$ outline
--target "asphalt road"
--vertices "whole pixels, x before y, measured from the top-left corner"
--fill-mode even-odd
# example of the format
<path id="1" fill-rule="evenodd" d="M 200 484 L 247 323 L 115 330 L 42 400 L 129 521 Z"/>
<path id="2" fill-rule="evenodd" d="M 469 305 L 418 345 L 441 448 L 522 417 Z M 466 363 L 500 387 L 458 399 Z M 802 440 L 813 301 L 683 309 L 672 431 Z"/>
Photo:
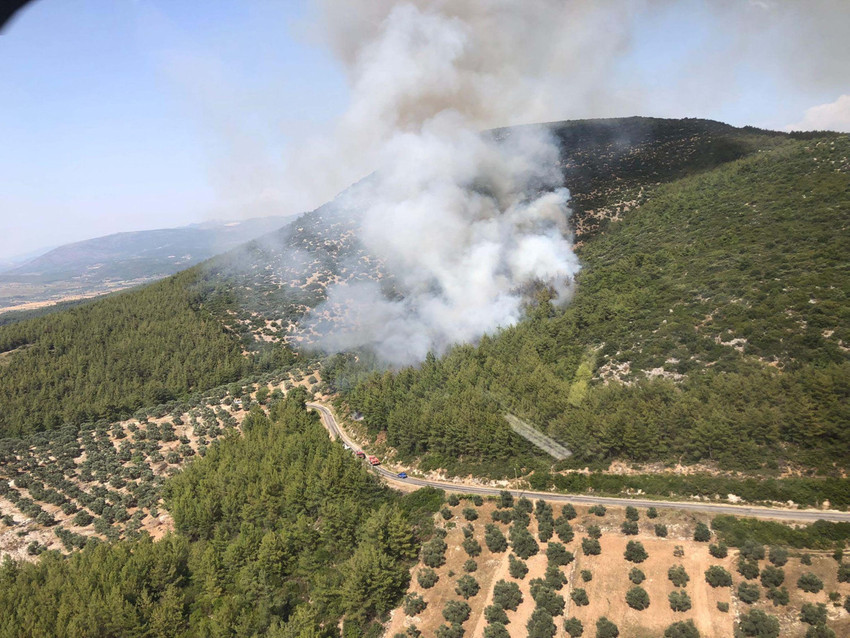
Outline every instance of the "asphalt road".
<path id="1" fill-rule="evenodd" d="M 582 494 L 574 495 L 545 492 L 508 490 L 515 496 L 523 496 L 533 499 L 541 499 L 552 502 L 565 502 L 622 506 L 654 507 L 698 512 L 714 515 L 729 514 L 733 515 L 787 521 L 811 521 L 820 520 L 850 522 L 850 513 L 828 510 L 797 510 L 765 507 L 743 506 L 687 501 L 683 502 L 654 500 L 635 498 L 601 497 Z M 398 479 L 397 472 L 389 470 L 382 466 L 372 468 L 390 484 L 423 487 L 433 487 L 452 492 L 467 494 L 498 495 L 503 488 L 451 483 L 410 477 L 406 479 Z M 334 438 L 343 442 L 355 451 L 360 449 L 340 427 L 330 409 L 318 403 L 308 403 L 307 406 L 318 411 L 325 426 Z"/>

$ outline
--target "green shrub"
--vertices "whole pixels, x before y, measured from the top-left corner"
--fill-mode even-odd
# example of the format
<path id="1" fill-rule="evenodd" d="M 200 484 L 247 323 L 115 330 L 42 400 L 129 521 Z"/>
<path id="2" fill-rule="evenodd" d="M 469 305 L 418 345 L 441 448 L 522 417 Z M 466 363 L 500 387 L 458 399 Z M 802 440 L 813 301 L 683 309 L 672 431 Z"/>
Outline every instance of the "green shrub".
<path id="1" fill-rule="evenodd" d="M 596 638 L 618 638 L 619 634 L 618 626 L 603 616 L 597 620 L 596 625 L 597 631 Z"/>
<path id="2" fill-rule="evenodd" d="M 729 609 L 729 603 L 720 601 L 718 601 L 717 604 L 717 608 L 720 612 L 724 613 L 728 613 Z"/>
<path id="3" fill-rule="evenodd" d="M 655 524 L 654 529 L 655 535 L 662 538 L 666 538 L 668 535 L 668 530 L 666 525 L 662 524 Z"/>
<path id="4" fill-rule="evenodd" d="M 546 551 L 546 555 L 549 562 L 551 564 L 560 566 L 569 564 L 574 558 L 573 554 L 567 550 L 561 543 L 553 542 L 549 542 Z"/>
<path id="5" fill-rule="evenodd" d="M 676 612 L 684 612 L 690 610 L 692 605 L 691 600 L 686 591 L 675 590 L 668 595 L 668 599 L 672 610 Z"/>
<path id="6" fill-rule="evenodd" d="M 462 638 L 465 632 L 461 624 L 442 624 L 437 629 L 435 633 L 436 638 Z M 371 638 L 377 638 L 376 636 Z"/>
<path id="7" fill-rule="evenodd" d="M 827 610 L 825 605 L 821 603 L 817 604 L 808 603 L 804 603 L 801 608 L 800 616 L 800 620 L 804 623 L 811 625 L 825 624 L 827 621 Z"/>
<path id="8" fill-rule="evenodd" d="M 667 627 L 664 634 L 664 638 L 700 638 L 700 634 L 692 620 L 690 620 L 676 622 Z"/>
<path id="9" fill-rule="evenodd" d="M 726 558 L 728 554 L 728 549 L 726 545 L 722 543 L 716 544 L 709 544 L 709 551 L 710 555 L 716 558 L 721 559 Z"/>
<path id="10" fill-rule="evenodd" d="M 579 638 L 583 636 L 584 630 L 582 622 L 578 619 L 574 617 L 570 617 L 564 621 L 564 628 L 567 634 L 572 638 Z"/>
<path id="11" fill-rule="evenodd" d="M 785 577 L 785 573 L 783 569 L 772 565 L 768 565 L 761 571 L 761 582 L 763 586 L 769 588 L 778 587 L 783 584 Z"/>
<path id="12" fill-rule="evenodd" d="M 819 593 L 823 588 L 823 581 L 810 571 L 800 576 L 797 582 L 797 587 L 802 590 L 809 593 Z"/>
<path id="13" fill-rule="evenodd" d="M 765 555 L 765 549 L 763 545 L 751 540 L 747 540 L 741 544 L 739 548 L 739 555 L 746 560 L 757 561 L 764 559 Z"/>
<path id="14" fill-rule="evenodd" d="M 494 604 L 484 608 L 484 616 L 488 623 L 500 623 L 503 625 L 509 624 L 509 619 L 504 609 L 498 605 Z"/>
<path id="15" fill-rule="evenodd" d="M 656 508 L 654 507 L 650 507 L 647 511 L 647 517 L 651 519 L 657 518 L 658 517 L 658 513 Z"/>
<path id="16" fill-rule="evenodd" d="M 757 601 L 760 597 L 760 590 L 758 585 L 745 582 L 740 583 L 737 591 L 738 597 L 743 603 L 751 604 Z"/>
<path id="17" fill-rule="evenodd" d="M 581 570 L 581 574 L 580 572 L 581 577 L 584 582 L 590 582 L 592 579 L 592 573 L 590 570 L 584 569 L 586 570 Z"/>
<path id="18" fill-rule="evenodd" d="M 705 573 L 706 582 L 713 588 L 722 587 L 731 587 L 732 583 L 732 578 L 728 571 L 721 566 L 715 565 L 709 568 Z"/>
<path id="19" fill-rule="evenodd" d="M 701 522 L 696 525 L 693 537 L 695 541 L 700 542 L 708 542 L 711 538 L 711 532 L 707 525 Z"/>
<path id="20" fill-rule="evenodd" d="M 518 559 L 512 554 L 509 557 L 509 573 L 511 577 L 520 580 L 524 579 L 528 572 L 528 568 L 525 562 Z"/>
<path id="21" fill-rule="evenodd" d="M 737 635 L 748 638 L 778 638 L 780 629 L 779 621 L 775 616 L 769 615 L 758 609 L 753 609 L 748 612 L 741 615 L 737 627 Z"/>
<path id="22" fill-rule="evenodd" d="M 774 545 L 769 548 L 769 559 L 772 564 L 778 567 L 782 567 L 787 563 L 788 557 L 788 551 L 783 547 Z"/>
<path id="23" fill-rule="evenodd" d="M 807 630 L 804 638 L 836 638 L 835 632 L 825 624 L 820 624 L 822 625 L 810 626 Z"/>
<path id="24" fill-rule="evenodd" d="M 500 623 L 491 623 L 484 628 L 484 638 L 510 638 L 510 635 L 504 624 Z"/>
<path id="25" fill-rule="evenodd" d="M 552 638 L 556 632 L 556 627 L 551 613 L 546 610 L 538 607 L 532 614 L 526 626 L 528 638 Z"/>
<path id="26" fill-rule="evenodd" d="M 539 547 L 536 541 L 527 528 L 518 526 L 515 522 L 510 531 L 510 539 L 512 548 L 515 554 L 524 560 L 538 553 Z"/>
<path id="27" fill-rule="evenodd" d="M 746 579 L 750 580 L 758 578 L 760 572 L 757 561 L 745 560 L 742 556 L 737 563 L 737 571 Z"/>
<path id="28" fill-rule="evenodd" d="M 578 606 L 585 606 L 589 605 L 589 600 L 586 591 L 582 588 L 573 588 L 570 594 L 572 601 Z"/>
<path id="29" fill-rule="evenodd" d="M 602 534 L 600 526 L 591 524 L 587 526 L 586 530 L 587 532 L 587 536 L 593 539 L 600 539 Z"/>
<path id="30" fill-rule="evenodd" d="M 422 550 L 422 559 L 425 565 L 432 568 L 436 568 L 442 566 L 445 562 L 445 554 L 447 546 L 443 538 L 435 537 L 424 544 Z"/>
<path id="31" fill-rule="evenodd" d="M 639 515 L 638 511 L 635 507 L 631 506 L 627 506 L 625 510 L 625 518 L 630 521 L 639 521 Z"/>
<path id="32" fill-rule="evenodd" d="M 455 589 L 456 593 L 466 599 L 473 597 L 480 591 L 480 586 L 476 579 L 470 575 L 467 574 L 459 578 Z"/>
<path id="33" fill-rule="evenodd" d="M 581 543 L 582 547 L 582 550 L 585 555 L 597 555 L 601 554 L 601 545 L 597 539 L 589 538 L 583 538 Z"/>
<path id="34" fill-rule="evenodd" d="M 482 550 L 481 546 L 478 541 L 471 537 L 468 537 L 463 541 L 462 546 L 465 552 L 471 557 L 476 557 L 480 555 Z"/>
<path id="35" fill-rule="evenodd" d="M 518 607 L 523 601 L 523 597 L 521 591 L 516 583 L 501 580 L 496 583 L 493 592 L 493 603 L 501 607 L 502 609 L 516 611 Z"/>
<path id="36" fill-rule="evenodd" d="M 477 571 L 478 566 L 475 560 L 471 559 L 468 559 L 463 566 L 464 571 L 468 573 L 472 573 Z"/>
<path id="37" fill-rule="evenodd" d="M 625 535 L 637 535 L 639 532 L 638 524 L 635 521 L 627 520 L 622 523 L 621 528 L 621 532 Z"/>
<path id="38" fill-rule="evenodd" d="M 477 520 L 479 516 L 477 510 L 471 507 L 467 507 L 462 510 L 462 514 L 465 520 L 469 521 L 473 521 Z"/>
<path id="39" fill-rule="evenodd" d="M 646 577 L 643 571 L 636 567 L 633 567 L 629 573 L 629 580 L 634 584 L 639 584 L 643 582 L 646 578 Z"/>
<path id="40" fill-rule="evenodd" d="M 649 607 L 650 601 L 647 592 L 641 586 L 633 586 L 627 591 L 625 599 L 628 605 L 632 608 L 641 611 Z"/>
<path id="41" fill-rule="evenodd" d="M 449 600 L 446 603 L 443 609 L 442 614 L 446 621 L 453 624 L 462 624 L 470 617 L 471 611 L 469 604 L 463 601 Z"/>
<path id="42" fill-rule="evenodd" d="M 408 616 L 414 616 L 424 611 L 427 606 L 427 604 L 421 596 L 414 593 L 406 595 L 403 605 L 404 613 Z"/>
<path id="43" fill-rule="evenodd" d="M 788 605 L 790 597 L 786 587 L 772 588 L 767 591 L 766 598 L 772 602 L 774 606 L 781 606 Z"/>
<path id="44" fill-rule="evenodd" d="M 627 561 L 635 563 L 641 563 L 648 558 L 648 554 L 640 541 L 629 541 L 624 552 L 624 556 Z"/>
<path id="45" fill-rule="evenodd" d="M 436 572 L 433 569 L 425 568 L 419 571 L 417 575 L 417 580 L 420 586 L 425 589 L 429 589 L 435 585 L 438 582 L 439 578 Z"/>
<path id="46" fill-rule="evenodd" d="M 565 602 L 563 597 L 541 582 L 532 582 L 530 593 L 536 604 L 537 608 L 545 609 L 551 616 L 558 616 L 562 614 L 565 606 Z"/>
<path id="47" fill-rule="evenodd" d="M 668 579 L 677 587 L 685 587 L 690 579 L 682 564 L 678 565 L 672 566 L 668 569 Z"/>
<path id="48" fill-rule="evenodd" d="M 564 543 L 570 543 L 574 538 L 574 531 L 569 521 L 563 518 L 559 518 L 555 523 L 554 530 L 560 540 Z"/>

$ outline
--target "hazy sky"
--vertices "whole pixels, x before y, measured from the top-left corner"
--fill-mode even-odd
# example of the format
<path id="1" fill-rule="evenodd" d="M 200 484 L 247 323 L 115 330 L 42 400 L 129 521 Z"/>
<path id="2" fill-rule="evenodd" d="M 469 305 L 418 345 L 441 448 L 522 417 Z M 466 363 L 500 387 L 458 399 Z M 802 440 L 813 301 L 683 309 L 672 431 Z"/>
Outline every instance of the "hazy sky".
<path id="1" fill-rule="evenodd" d="M 315 8 L 308 1 L 188 0 L 37 0 L 20 13 L 0 36 L 0 257 L 9 257 L 44 247 L 124 230 L 173 226 L 200 221 L 295 212 L 312 198 L 295 196 L 283 177 L 287 149 L 309 147 L 311 137 L 327 130 L 347 108 L 349 91 L 345 68 L 323 44 Z M 583 97 L 547 108 L 552 119 L 625 115 L 694 116 L 772 128 L 835 128 L 850 131 L 850 1 L 782 2 L 778 0 L 639 0 L 607 3 L 613 9 L 564 33 L 562 37 L 616 42 L 604 51 L 609 60 L 592 98 L 582 77 Z M 590 59 L 593 46 L 580 49 Z"/>

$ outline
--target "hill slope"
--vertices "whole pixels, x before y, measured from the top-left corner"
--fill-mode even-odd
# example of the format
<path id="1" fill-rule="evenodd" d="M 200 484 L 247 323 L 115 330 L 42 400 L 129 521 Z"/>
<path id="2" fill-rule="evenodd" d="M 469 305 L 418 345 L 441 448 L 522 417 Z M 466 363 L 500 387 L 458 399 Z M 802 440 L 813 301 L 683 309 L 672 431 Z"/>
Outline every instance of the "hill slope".
<path id="1" fill-rule="evenodd" d="M 283 341 L 296 345 L 309 344 L 316 331 L 329 330 L 339 309 L 327 308 L 325 314 L 306 325 L 301 319 L 324 299 L 328 284 L 380 278 L 390 290 L 393 280 L 374 256 L 369 256 L 358 241 L 359 211 L 344 208 L 336 201 L 300 217 L 299 221 L 207 263 L 207 281 L 220 294 L 208 300 L 210 308 L 246 340 Z M 783 134 L 731 126 L 707 120 L 689 119 L 632 118 L 570 121 L 549 124 L 561 147 L 560 166 L 571 195 L 572 220 L 579 245 L 601 232 L 611 220 L 620 219 L 649 198 L 660 185 L 776 145 L 788 136 Z M 491 132 L 498 140 L 510 136 L 512 129 L 499 129 Z"/>
<path id="2" fill-rule="evenodd" d="M 420 369 L 377 375 L 347 393 L 351 405 L 362 412 L 373 435 L 386 429 L 388 442 L 406 459 L 425 457 L 424 467 L 449 466 L 461 471 L 457 459 L 502 462 L 512 454 L 500 443 L 508 426 L 500 416 L 508 408 L 565 441 L 581 464 L 620 458 L 642 461 L 716 461 L 724 467 L 755 469 L 778 461 L 840 472 L 850 464 L 848 433 L 850 385 L 850 326 L 847 313 L 850 284 L 846 255 L 850 253 L 850 139 L 843 137 L 784 142 L 773 150 L 657 188 L 652 197 L 621 220 L 587 240 L 580 253 L 584 266 L 573 302 L 561 311 L 543 302 L 521 323 L 473 347 L 461 346 L 440 360 L 430 360 Z M 341 364 L 330 372 L 344 382 L 349 371 Z"/>
<path id="3" fill-rule="evenodd" d="M 291 356 L 280 345 L 309 345 L 312 330 L 334 320 L 331 312 L 307 328 L 301 319 L 324 299 L 328 283 L 383 276 L 380 262 L 366 253 L 357 240 L 358 211 L 344 210 L 333 203 L 302 216 L 286 228 L 249 243 L 153 287 L 36 319 L 0 327 L 0 384 L 7 407 L 0 419 L 0 432 L 20 432 L 83 419 L 117 416 L 163 396 L 177 396 L 236 379 L 258 366 L 264 370 Z M 651 201 L 664 184 L 783 143 L 785 135 L 732 127 L 707 120 L 630 119 L 568 122 L 550 125 L 563 144 L 561 162 L 572 197 L 579 240 L 586 243 L 603 234 L 611 219 L 630 216 L 640 204 Z M 468 405 L 482 405 L 468 421 L 469 439 L 481 430 L 481 424 L 500 419 L 498 411 L 470 397 Z M 569 352 L 557 348 L 559 375 L 571 375 L 584 353 L 581 346 Z M 517 402 L 533 402 L 532 388 L 529 394 L 510 392 Z M 240 348 L 255 361 L 246 363 L 238 353 Z M 199 356 L 194 373 L 186 364 Z M 493 132 L 497 137 L 511 134 L 507 129 Z M 179 337 L 181 331 L 204 338 Z M 538 416 L 526 408 L 520 413 Z"/>

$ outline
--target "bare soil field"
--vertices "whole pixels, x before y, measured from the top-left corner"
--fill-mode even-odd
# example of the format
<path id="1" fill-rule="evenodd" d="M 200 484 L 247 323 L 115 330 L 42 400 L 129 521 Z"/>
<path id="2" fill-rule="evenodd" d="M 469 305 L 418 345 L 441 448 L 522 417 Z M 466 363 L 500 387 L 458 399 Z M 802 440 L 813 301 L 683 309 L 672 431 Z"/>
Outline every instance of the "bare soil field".
<path id="1" fill-rule="evenodd" d="M 575 555 L 575 561 L 559 568 L 568 582 L 558 593 L 566 601 L 563 615 L 555 617 L 556 637 L 567 637 L 563 619 L 576 616 L 584 625 L 584 637 L 596 636 L 596 621 L 604 615 L 618 626 L 621 638 L 653 638 L 661 636 L 674 621 L 692 620 L 703 638 L 728 638 L 733 635 L 736 621 L 753 607 L 779 618 L 782 637 L 802 638 L 809 627 L 800 621 L 800 608 L 805 602 L 826 604 L 829 626 L 840 636 L 850 636 L 850 616 L 841 605 L 850 593 L 850 584 L 837 582 L 837 562 L 827 553 L 810 552 L 812 565 L 801 565 L 802 551 L 790 550 L 789 560 L 783 567 L 790 600 L 788 606 L 773 606 L 758 578 L 747 581 L 737 571 L 738 551 L 730 547 L 727 558 L 719 559 L 709 554 L 709 543 L 692 540 L 697 522 L 710 523 L 709 517 L 682 512 L 659 510 L 657 518 L 648 519 L 646 509 L 639 510 L 638 535 L 625 536 L 620 527 L 626 516 L 623 508 L 609 507 L 603 517 L 589 513 L 587 507 L 576 506 L 577 517 L 571 521 L 575 537 L 564 547 Z M 531 580 L 544 577 L 548 561 L 545 553 L 548 543 L 539 542 L 536 514 L 532 513 L 529 529 L 539 544 L 539 552 L 525 561 L 529 571 L 523 579 L 512 579 L 508 570 L 511 547 L 500 553 L 491 553 L 484 542 L 485 525 L 492 522 L 509 538 L 510 525 L 491 520 L 497 504 L 491 499 L 476 508 L 471 500 L 462 499 L 459 505 L 447 506 L 453 516 L 447 521 L 438 513 L 436 526 L 446 529 L 446 563 L 435 570 L 440 580 L 429 590 L 417 583 L 417 574 L 426 567 L 420 562 L 412 571 L 410 592 L 422 596 L 428 605 L 423 612 L 408 618 L 401 607 L 393 612 L 384 635 L 391 638 L 413 627 L 426 637 L 435 636 L 440 625 L 448 624 L 442 613 L 448 600 L 464 600 L 454 589 L 469 557 L 463 548 L 464 508 L 474 507 L 480 516 L 471 524 L 483 552 L 476 558 L 477 570 L 471 574 L 480 584 L 480 592 L 466 600 L 471 609 L 470 617 L 462 626 L 467 637 L 482 638 L 488 624 L 483 610 L 493 603 L 493 588 L 501 580 L 518 583 L 523 599 L 516 611 L 507 611 L 509 635 L 522 638 L 528 635 L 526 625 L 537 605 L 531 595 Z M 628 573 L 635 566 L 647 576 L 640 585 L 649 596 L 650 606 L 640 612 L 626 604 L 626 592 L 633 586 Z M 710 587 L 705 579 L 705 571 L 715 564 L 723 567 L 732 575 L 732 587 Z M 590 525 L 600 526 L 600 555 L 585 555 L 580 544 Z M 797 580 L 802 572 L 812 572 L 824 581 L 824 589 L 816 594 L 806 593 L 797 588 Z M 693 607 L 686 612 L 674 612 L 667 597 L 675 590 L 688 592 Z M 760 588 L 760 599 L 751 606 L 737 597 L 740 582 L 754 583 Z M 640 541 L 649 556 L 641 563 L 630 563 L 623 555 L 629 541 Z M 681 564 L 690 578 L 685 587 L 677 588 L 668 577 L 668 569 Z M 575 588 L 585 589 L 589 604 L 579 607 L 570 598 Z M 665 539 L 655 535 L 655 524 L 667 525 L 668 535 Z M 839 592 L 837 605 L 828 599 L 829 592 Z M 580 574 L 584 569 L 591 572 L 591 580 L 585 582 Z M 728 603 L 727 613 L 720 610 L 717 603 Z M 561 505 L 554 506 L 554 517 L 561 515 Z M 760 570 L 770 563 L 765 559 L 758 562 Z M 561 542 L 556 533 L 549 542 Z"/>

